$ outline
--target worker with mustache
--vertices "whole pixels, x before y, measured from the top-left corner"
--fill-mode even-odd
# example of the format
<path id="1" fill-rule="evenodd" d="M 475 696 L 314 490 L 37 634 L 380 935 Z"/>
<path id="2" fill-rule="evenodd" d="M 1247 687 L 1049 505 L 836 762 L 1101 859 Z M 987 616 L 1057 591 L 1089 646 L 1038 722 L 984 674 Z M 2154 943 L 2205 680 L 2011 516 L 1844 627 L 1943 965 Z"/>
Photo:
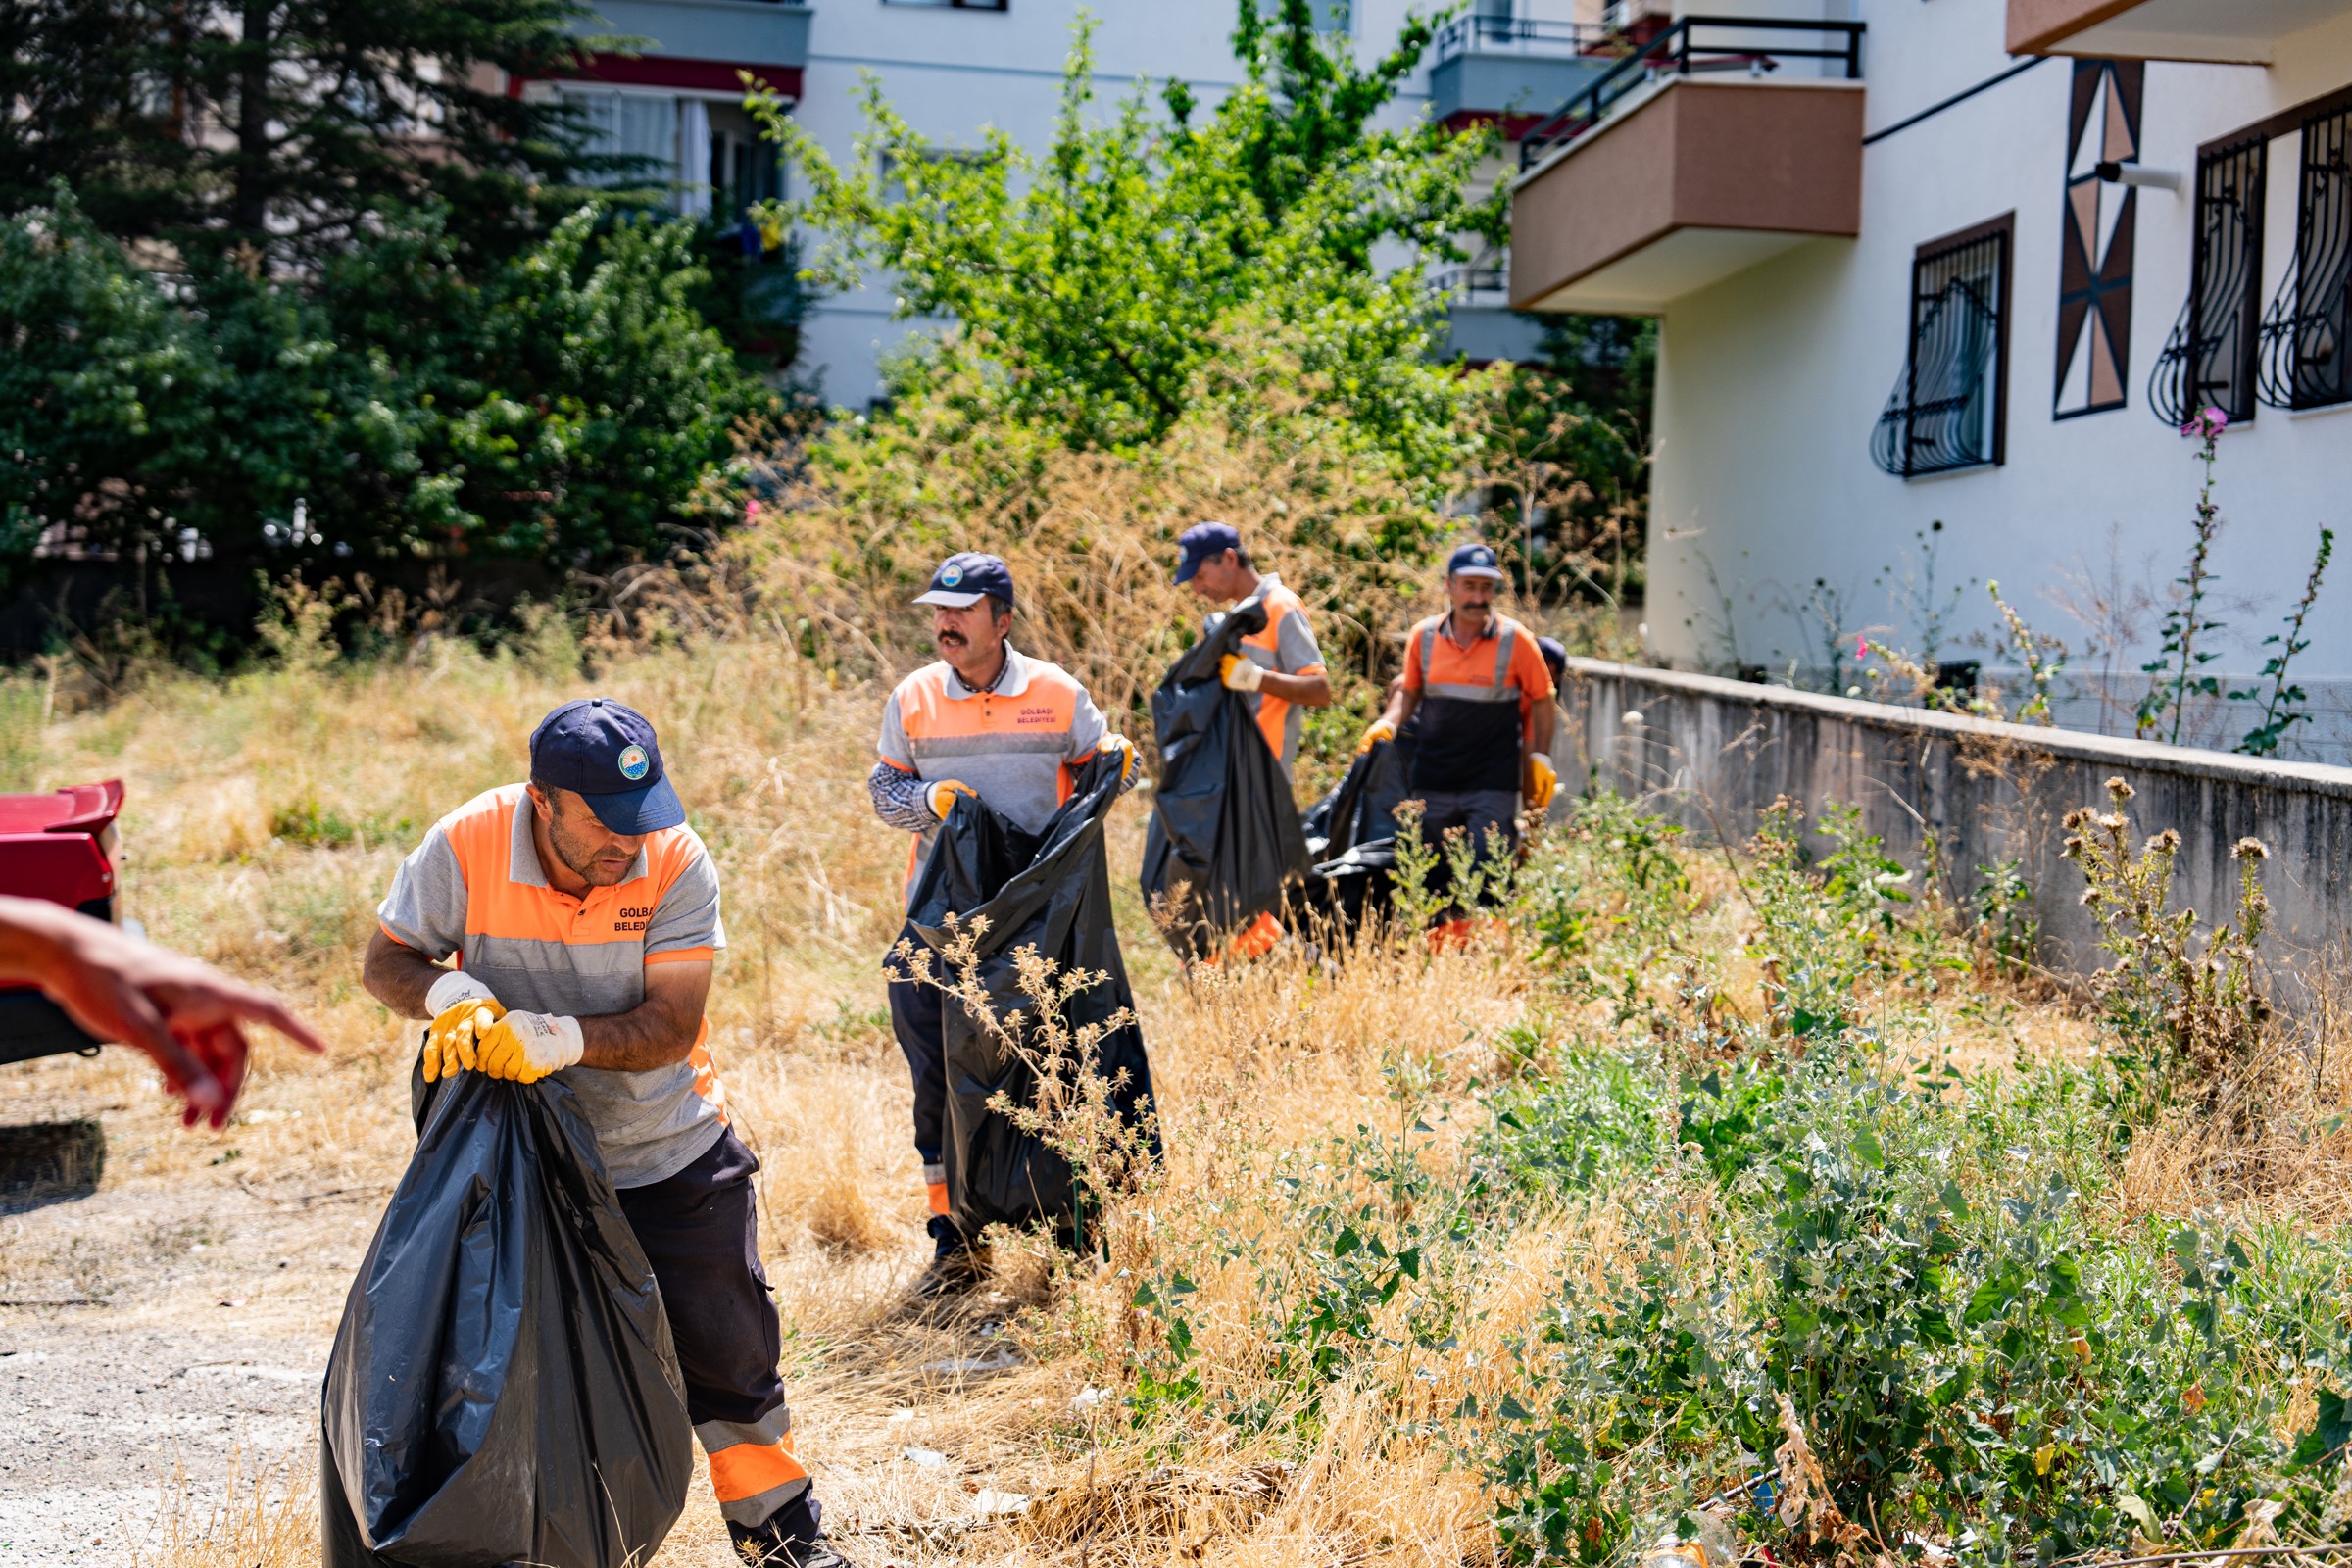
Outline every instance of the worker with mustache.
<path id="1" fill-rule="evenodd" d="M 913 833 L 906 886 L 911 897 L 939 828 L 958 796 L 970 796 L 1026 832 L 1040 831 L 1070 795 L 1077 770 L 1101 751 L 1120 758 L 1123 788 L 1136 783 L 1133 747 L 1109 728 L 1084 685 L 1057 664 L 1022 654 L 1007 641 L 1014 611 L 1013 579 L 1005 562 L 991 554 L 959 553 L 941 564 L 914 604 L 930 608 L 939 661 L 905 678 L 887 699 L 869 790 L 878 818 Z M 912 1074 L 914 1142 L 924 1168 L 934 1256 L 917 1287 L 926 1296 L 968 1286 L 978 1278 L 971 1242 L 950 1218 L 945 1164 L 944 994 L 934 985 L 896 977 L 888 988 L 894 1031 Z M 901 938 L 921 945 L 910 924 Z"/>

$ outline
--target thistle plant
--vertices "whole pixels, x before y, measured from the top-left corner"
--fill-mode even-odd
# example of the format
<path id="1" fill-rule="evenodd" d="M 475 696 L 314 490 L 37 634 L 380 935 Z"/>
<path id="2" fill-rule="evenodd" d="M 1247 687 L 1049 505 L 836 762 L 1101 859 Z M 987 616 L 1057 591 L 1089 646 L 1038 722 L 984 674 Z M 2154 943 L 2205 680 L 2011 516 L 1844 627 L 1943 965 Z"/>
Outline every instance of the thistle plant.
<path id="1" fill-rule="evenodd" d="M 2135 737 L 2145 738 L 2162 728 L 2167 743 L 2180 743 L 2187 700 L 2193 695 L 2221 696 L 2218 677 L 2201 671 L 2220 655 L 2209 647 L 2209 634 L 2221 630 L 2224 622 L 2204 619 L 2203 604 L 2215 578 L 2209 567 L 2210 551 L 2222 520 L 2213 495 L 2218 439 L 2230 423 L 2220 408 L 2209 407 L 2182 426 L 2182 434 L 2200 440 L 2198 459 L 2204 470 L 2196 511 L 2193 546 L 2186 570 L 2175 583 L 2180 591 L 2165 617 L 2159 657 L 2142 666 L 2152 680 L 2136 710 Z"/>
<path id="2" fill-rule="evenodd" d="M 1989 596 L 2004 624 L 1997 648 L 2015 657 L 2025 671 L 2032 695 L 2014 713 L 2013 720 L 2052 725 L 2051 698 L 2055 682 L 2066 666 L 2068 651 L 2063 642 L 2034 630 L 2001 595 L 1997 580 L 1986 581 Z"/>
<path id="3" fill-rule="evenodd" d="M 2087 883 L 2082 899 L 2101 931 L 2101 946 L 2118 960 L 2094 978 L 2093 987 L 2128 1042 L 2142 1054 L 2119 1059 L 2119 1066 L 2140 1068 L 2152 1109 L 2178 1077 L 2196 1087 L 2205 1103 L 2214 1102 L 2230 1069 L 2250 1056 L 2268 1011 L 2258 946 L 2271 910 L 2260 875 L 2269 851 L 2259 838 L 2243 837 L 2231 850 L 2240 879 L 2235 922 L 2214 927 L 2199 940 L 2197 910 L 2169 907 L 2173 868 L 2182 841 L 2176 829 L 2163 829 L 2134 851 L 2126 806 L 2135 793 L 2124 778 L 2106 780 L 2111 808 L 2103 813 L 2081 808 L 2067 814 L 2063 856 L 2081 865 Z"/>
<path id="4" fill-rule="evenodd" d="M 2277 756 L 2285 736 L 2295 724 L 2309 722 L 2310 714 L 2300 706 L 2309 699 L 2303 688 L 2288 681 L 2290 661 L 2309 645 L 2303 629 L 2332 554 L 2333 531 L 2323 527 L 2316 556 L 2302 594 L 2286 619 L 2285 630 L 2264 639 L 2264 647 L 2272 650 L 2255 686 L 2229 694 L 2232 700 L 2260 700 L 2264 704 L 2261 721 L 2242 738 L 2235 749 L 2244 755 Z M 2267 696 L 2261 689 L 2261 681 L 2271 682 Z"/>

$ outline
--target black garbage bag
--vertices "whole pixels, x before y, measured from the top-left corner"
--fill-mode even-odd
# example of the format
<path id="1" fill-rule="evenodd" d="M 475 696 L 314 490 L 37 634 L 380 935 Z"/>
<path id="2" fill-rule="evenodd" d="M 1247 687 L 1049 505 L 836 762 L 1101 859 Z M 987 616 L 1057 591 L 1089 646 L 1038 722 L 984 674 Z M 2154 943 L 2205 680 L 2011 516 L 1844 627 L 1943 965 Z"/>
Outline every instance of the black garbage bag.
<path id="1" fill-rule="evenodd" d="M 973 947 L 973 971 L 997 1019 L 1038 1010 L 1019 986 L 1017 952 L 1031 946 L 1064 974 L 1082 969 L 1108 977 L 1069 999 L 1060 1021 L 1073 1032 L 1103 1023 L 1133 1004 L 1112 919 L 1102 821 L 1120 792 L 1117 760 L 1099 757 L 1079 772 L 1071 797 L 1039 834 L 1029 835 L 971 797 L 958 797 L 941 827 L 910 904 L 909 922 L 933 952 L 932 974 L 957 979 L 943 957 L 981 919 L 988 925 Z M 989 1106 L 1000 1092 L 1016 1104 L 1035 1105 L 1039 1081 L 1033 1067 L 952 996 L 944 1008 L 947 1131 L 943 1152 L 951 1217 L 967 1236 L 991 1224 L 1076 1223 L 1083 1198 L 1063 1157 Z M 1131 1019 L 1095 1042 L 1088 1068 L 1113 1083 L 1112 1103 L 1131 1123 L 1140 1120 L 1152 1090 L 1141 1028 Z"/>
<path id="2" fill-rule="evenodd" d="M 1241 697 L 1220 683 L 1220 661 L 1267 623 L 1263 604 L 1250 598 L 1221 619 L 1168 670 L 1150 701 L 1161 764 L 1143 858 L 1142 891 L 1172 947 L 1188 963 L 1213 956 L 1231 935 L 1265 913 L 1281 911 L 1305 882 L 1309 861 L 1292 788 Z"/>
<path id="3" fill-rule="evenodd" d="M 1382 741 L 1357 756 L 1339 784 L 1311 808 L 1302 823 L 1308 850 L 1315 862 L 1309 889 L 1326 916 L 1346 928 L 1388 906 L 1396 856 L 1396 808 L 1407 797 L 1407 758 L 1396 743 Z"/>
<path id="4" fill-rule="evenodd" d="M 618 1206 L 592 1131 L 567 1089 L 551 1079 L 526 1087 L 466 1072 L 417 1095 L 419 1141 L 355 1281 L 333 1345 L 323 1389 L 321 1508 L 325 1568 L 493 1568 L 513 1562 L 558 1568 L 620 1568 L 650 1559 L 680 1514 L 693 1469 L 692 1435 L 670 1332 L 651 1267 Z"/>

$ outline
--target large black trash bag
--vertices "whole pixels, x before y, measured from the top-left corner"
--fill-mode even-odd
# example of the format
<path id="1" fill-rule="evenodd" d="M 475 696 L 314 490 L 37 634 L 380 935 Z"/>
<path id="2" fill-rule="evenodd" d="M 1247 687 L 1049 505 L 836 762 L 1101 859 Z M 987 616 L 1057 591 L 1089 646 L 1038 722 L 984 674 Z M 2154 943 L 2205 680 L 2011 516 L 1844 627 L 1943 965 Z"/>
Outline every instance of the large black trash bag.
<path id="1" fill-rule="evenodd" d="M 1262 601 L 1253 598 L 1241 603 L 1171 667 L 1152 696 L 1151 707 L 1161 763 L 1143 859 L 1142 891 L 1172 947 L 1188 963 L 1216 956 L 1229 936 L 1266 913 L 1282 911 L 1306 881 L 1309 859 L 1289 781 L 1240 694 L 1223 687 L 1220 662 L 1268 623 Z"/>
<path id="2" fill-rule="evenodd" d="M 514 1562 L 558 1568 L 617 1568 L 650 1559 L 680 1514 L 693 1469 L 691 1430 L 669 1327 L 649 1262 L 619 1208 L 593 1133 L 567 1088 L 550 1079 L 527 1087 L 466 1072 L 417 1094 L 419 1143 L 355 1280 L 329 1359 L 322 1399 L 321 1511 L 325 1568 L 490 1568 Z"/>
<path id="3" fill-rule="evenodd" d="M 1341 782 L 1310 809 L 1302 823 L 1315 876 L 1308 886 L 1325 915 L 1344 927 L 1351 927 L 1368 913 L 1387 908 L 1396 858 L 1396 809 L 1407 796 L 1408 760 L 1398 745 L 1384 740 L 1356 756 Z"/>
<path id="4" fill-rule="evenodd" d="M 1038 835 L 1027 834 L 969 796 L 957 798 L 940 830 L 910 905 L 909 921 L 933 952 L 930 972 L 944 980 L 959 979 L 942 956 L 982 919 L 988 924 L 973 946 L 974 974 L 996 1018 L 1036 1011 L 1036 1003 L 1019 990 L 1017 952 L 1032 946 L 1062 974 L 1083 970 L 1108 976 L 1070 999 L 1061 1020 L 1073 1034 L 1133 1006 L 1112 918 L 1102 820 L 1120 793 L 1117 760 L 1099 757 L 1079 772 L 1071 797 Z M 1074 1222 L 1081 1199 L 1064 1158 L 988 1105 L 1000 1092 L 1021 1106 L 1036 1103 L 1036 1071 L 952 996 L 944 1008 L 947 1135 L 943 1152 L 951 1216 L 967 1236 L 992 1223 Z M 1141 1118 L 1152 1086 L 1141 1028 L 1131 1019 L 1095 1042 L 1089 1068 L 1114 1083 L 1113 1103 L 1132 1122 Z"/>

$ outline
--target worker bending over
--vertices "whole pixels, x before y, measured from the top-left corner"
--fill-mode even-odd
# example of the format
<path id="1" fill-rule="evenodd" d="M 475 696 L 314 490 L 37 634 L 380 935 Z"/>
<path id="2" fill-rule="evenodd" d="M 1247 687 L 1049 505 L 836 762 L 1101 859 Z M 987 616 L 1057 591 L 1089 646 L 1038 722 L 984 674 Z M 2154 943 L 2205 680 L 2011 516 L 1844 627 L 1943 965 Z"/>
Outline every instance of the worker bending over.
<path id="1" fill-rule="evenodd" d="M 794 1448 L 779 1371 L 780 1326 L 758 1252 L 754 1156 L 731 1130 L 707 1043 L 705 1008 L 722 937 L 719 877 L 667 778 L 654 728 L 634 710 L 602 698 L 568 702 L 548 714 L 530 736 L 530 780 L 483 793 L 441 820 L 398 868 L 366 958 L 366 987 L 397 1015 L 429 1020 L 422 1066 L 427 1082 L 469 1069 L 523 1084 L 558 1076 L 589 1120 L 621 1208 L 650 1261 L 667 1314 L 696 1435 L 709 1456 L 711 1485 L 740 1555 L 760 1568 L 841 1568 L 842 1560 L 818 1540 L 818 1510 Z"/>
<path id="2" fill-rule="evenodd" d="M 1407 635 L 1403 675 L 1381 717 L 1366 729 L 1358 750 L 1395 737 L 1412 719 L 1417 735 L 1407 781 L 1408 793 L 1423 802 L 1422 833 L 1433 848 L 1456 827 L 1469 834 L 1481 864 L 1489 858 L 1491 832 L 1516 847 L 1519 798 L 1536 813 L 1548 808 L 1557 780 L 1548 757 L 1554 726 L 1553 683 L 1533 632 L 1493 608 L 1501 573 L 1492 548 L 1472 542 L 1453 551 L 1445 580 L 1451 609 L 1416 624 Z"/>
<path id="3" fill-rule="evenodd" d="M 1224 686 L 1242 694 L 1268 748 L 1290 781 L 1299 744 L 1303 710 L 1327 707 L 1333 699 L 1326 668 L 1301 600 L 1273 573 L 1257 571 L 1235 527 L 1214 520 L 1190 527 L 1179 536 L 1180 558 L 1174 581 L 1212 605 L 1227 606 L 1255 598 L 1267 614 L 1264 629 L 1242 638 L 1242 653 L 1226 656 L 1220 671 Z M 1280 922 L 1269 911 L 1234 937 L 1229 950 L 1242 956 L 1256 956 L 1270 950 L 1284 935 Z M 1219 618 L 1212 614 L 1207 630 L 1213 636 Z"/>
<path id="4" fill-rule="evenodd" d="M 1004 562 L 990 554 L 960 553 L 941 564 L 914 604 L 930 607 L 939 660 L 905 678 L 887 698 L 869 789 L 878 818 L 914 833 L 906 884 L 910 899 L 939 827 L 959 795 L 974 798 L 1026 832 L 1040 831 L 1071 794 L 1076 771 L 1099 751 L 1120 757 L 1123 788 L 1135 783 L 1134 752 L 1125 738 L 1112 734 L 1084 685 L 1055 663 L 1026 657 L 1006 641 L 1014 611 L 1013 579 Z M 896 979 L 888 988 L 894 1030 L 912 1077 L 914 1143 L 924 1168 L 934 1256 L 918 1287 L 925 1296 L 969 1285 L 978 1278 L 971 1245 L 950 1218 L 945 1167 L 944 996 L 937 986 Z M 922 945 L 910 922 L 900 939 Z"/>

